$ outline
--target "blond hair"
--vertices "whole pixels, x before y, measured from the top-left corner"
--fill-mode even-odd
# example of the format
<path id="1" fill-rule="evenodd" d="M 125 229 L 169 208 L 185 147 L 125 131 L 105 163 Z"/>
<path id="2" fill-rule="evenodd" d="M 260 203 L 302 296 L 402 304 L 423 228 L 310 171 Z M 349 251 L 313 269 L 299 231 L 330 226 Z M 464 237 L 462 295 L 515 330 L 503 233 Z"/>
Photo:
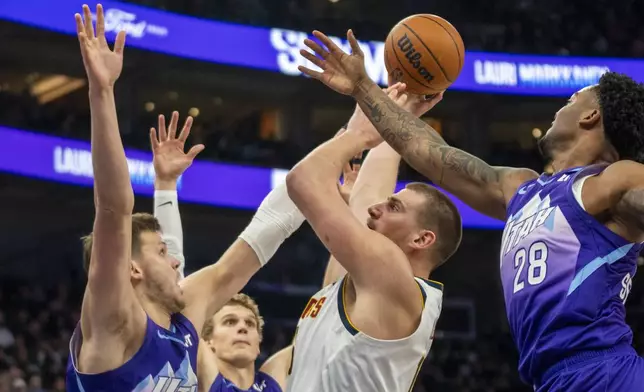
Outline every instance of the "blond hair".
<path id="1" fill-rule="evenodd" d="M 256 322 L 258 332 L 261 340 L 263 335 L 264 320 L 260 313 L 259 308 L 254 299 L 247 295 L 242 293 L 238 293 L 231 298 L 224 306 L 240 306 L 246 308 L 252 312 Z M 203 326 L 201 337 L 206 341 L 211 339 L 214 331 L 214 317 L 210 317 Z"/>

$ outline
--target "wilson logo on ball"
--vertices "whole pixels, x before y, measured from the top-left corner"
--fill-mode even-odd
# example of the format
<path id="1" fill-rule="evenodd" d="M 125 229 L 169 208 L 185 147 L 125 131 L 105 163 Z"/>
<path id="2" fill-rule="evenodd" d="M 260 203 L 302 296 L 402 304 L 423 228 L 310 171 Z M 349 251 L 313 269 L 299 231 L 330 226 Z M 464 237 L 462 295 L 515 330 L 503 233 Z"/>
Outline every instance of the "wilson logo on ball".
<path id="1" fill-rule="evenodd" d="M 406 34 L 405 34 L 398 40 L 397 45 L 401 51 L 405 54 L 405 56 L 408 60 L 411 66 L 417 70 L 419 75 L 426 81 L 432 81 L 434 77 L 425 67 L 421 65 L 422 59 L 421 53 L 417 52 L 412 42 Z"/>

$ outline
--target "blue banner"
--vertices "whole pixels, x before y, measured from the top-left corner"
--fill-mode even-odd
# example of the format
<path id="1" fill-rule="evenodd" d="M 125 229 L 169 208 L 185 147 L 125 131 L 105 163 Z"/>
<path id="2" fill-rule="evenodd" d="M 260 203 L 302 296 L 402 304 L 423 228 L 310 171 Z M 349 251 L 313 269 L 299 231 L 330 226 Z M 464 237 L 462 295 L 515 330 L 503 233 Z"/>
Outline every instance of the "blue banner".
<path id="1" fill-rule="evenodd" d="M 43 135 L 10 128 L 0 127 L 0 171 L 64 183 L 86 186 L 93 186 L 93 172 L 90 147 L 90 143 L 81 141 Z M 202 161 L 195 161 L 179 181 L 179 198 L 184 201 L 225 207 L 255 210 L 271 189 L 284 181 L 288 170 L 251 167 Z M 154 180 L 155 176 L 151 153 L 135 150 L 125 149 L 134 192 L 139 195 L 152 196 L 154 191 Z M 452 196 L 462 215 L 464 227 L 502 229 L 502 222 L 485 216 L 473 210 Z M 405 183 L 398 183 L 398 189 L 404 187 Z"/>
<path id="2" fill-rule="evenodd" d="M 122 29 L 128 32 L 127 46 L 184 57 L 224 64 L 268 70 L 295 76 L 300 75 L 297 65 L 313 66 L 300 56 L 299 52 L 308 33 L 274 28 L 270 29 L 238 25 L 189 17 L 113 1 L 104 1 L 108 38 L 113 39 L 116 33 Z M 601 74 L 609 70 L 627 74 L 639 81 L 644 83 L 644 61 L 601 58 L 519 55 L 467 51 L 465 57 L 465 63 L 461 74 L 451 89 L 476 92 L 554 96 L 568 96 L 578 89 L 597 82 Z M 80 12 L 83 1 L 77 0 L 0 0 L 0 18 L 67 34 L 75 34 L 74 13 Z M 386 84 L 387 76 L 384 64 L 384 43 L 376 41 L 360 42 L 364 52 L 367 71 L 372 78 L 382 85 Z M 331 38 L 344 49 L 350 51 L 345 39 Z"/>

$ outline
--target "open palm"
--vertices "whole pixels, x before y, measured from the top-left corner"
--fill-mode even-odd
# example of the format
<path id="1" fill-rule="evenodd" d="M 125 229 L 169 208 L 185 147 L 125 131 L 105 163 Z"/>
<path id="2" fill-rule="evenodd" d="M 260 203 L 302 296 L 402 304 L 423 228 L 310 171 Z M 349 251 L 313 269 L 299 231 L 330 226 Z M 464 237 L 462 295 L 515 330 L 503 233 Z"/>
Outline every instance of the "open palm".
<path id="1" fill-rule="evenodd" d="M 353 30 L 349 30 L 347 35 L 352 51 L 350 55 L 344 52 L 330 39 L 324 33 L 314 30 L 313 35 L 328 48 L 326 49 L 313 40 L 307 39 L 304 42 L 306 46 L 313 50 L 314 54 L 306 50 L 301 50 L 300 54 L 305 58 L 323 70 L 323 72 L 318 72 L 300 65 L 298 69 L 303 73 L 322 82 L 334 90 L 345 95 L 350 95 L 354 93 L 358 85 L 361 80 L 368 77 L 364 63 L 364 55 L 352 31 Z"/>
<path id="2" fill-rule="evenodd" d="M 158 121 L 158 133 L 155 128 L 151 128 L 150 133 L 150 137 L 153 154 L 153 163 L 156 175 L 158 179 L 163 180 L 176 181 L 183 172 L 189 168 L 195 158 L 205 147 L 201 144 L 195 145 L 186 153 L 184 150 L 186 141 L 189 135 L 193 121 L 192 117 L 187 118 L 181 131 L 177 138 L 177 127 L 179 118 L 179 114 L 175 111 L 172 115 L 169 125 L 166 130 L 166 123 L 164 115 L 160 115 Z"/>
<path id="3" fill-rule="evenodd" d="M 103 7 L 99 4 L 96 11 L 96 32 L 94 31 L 90 9 L 87 5 L 83 5 L 83 17 L 79 14 L 75 14 L 77 33 L 84 64 L 89 81 L 90 87 L 112 87 L 120 75 L 123 65 L 123 51 L 125 43 L 125 31 L 120 31 L 117 36 L 114 47 L 114 51 L 110 49 L 105 36 L 105 25 Z"/>

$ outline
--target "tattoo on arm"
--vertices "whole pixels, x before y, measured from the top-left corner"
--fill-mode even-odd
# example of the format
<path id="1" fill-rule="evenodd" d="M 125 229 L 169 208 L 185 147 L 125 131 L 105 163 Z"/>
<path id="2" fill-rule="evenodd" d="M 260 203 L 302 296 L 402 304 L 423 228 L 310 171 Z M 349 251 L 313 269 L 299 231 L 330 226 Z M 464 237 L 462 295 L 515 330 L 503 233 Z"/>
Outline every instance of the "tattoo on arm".
<path id="1" fill-rule="evenodd" d="M 449 146 L 436 130 L 417 117 L 396 105 L 376 84 L 360 84 L 356 98 L 358 103 L 386 142 L 390 145 L 413 167 L 440 185 L 446 180 L 446 176 L 462 175 L 478 183 L 487 183 L 499 181 L 497 170 L 480 159 L 461 150 Z"/>

